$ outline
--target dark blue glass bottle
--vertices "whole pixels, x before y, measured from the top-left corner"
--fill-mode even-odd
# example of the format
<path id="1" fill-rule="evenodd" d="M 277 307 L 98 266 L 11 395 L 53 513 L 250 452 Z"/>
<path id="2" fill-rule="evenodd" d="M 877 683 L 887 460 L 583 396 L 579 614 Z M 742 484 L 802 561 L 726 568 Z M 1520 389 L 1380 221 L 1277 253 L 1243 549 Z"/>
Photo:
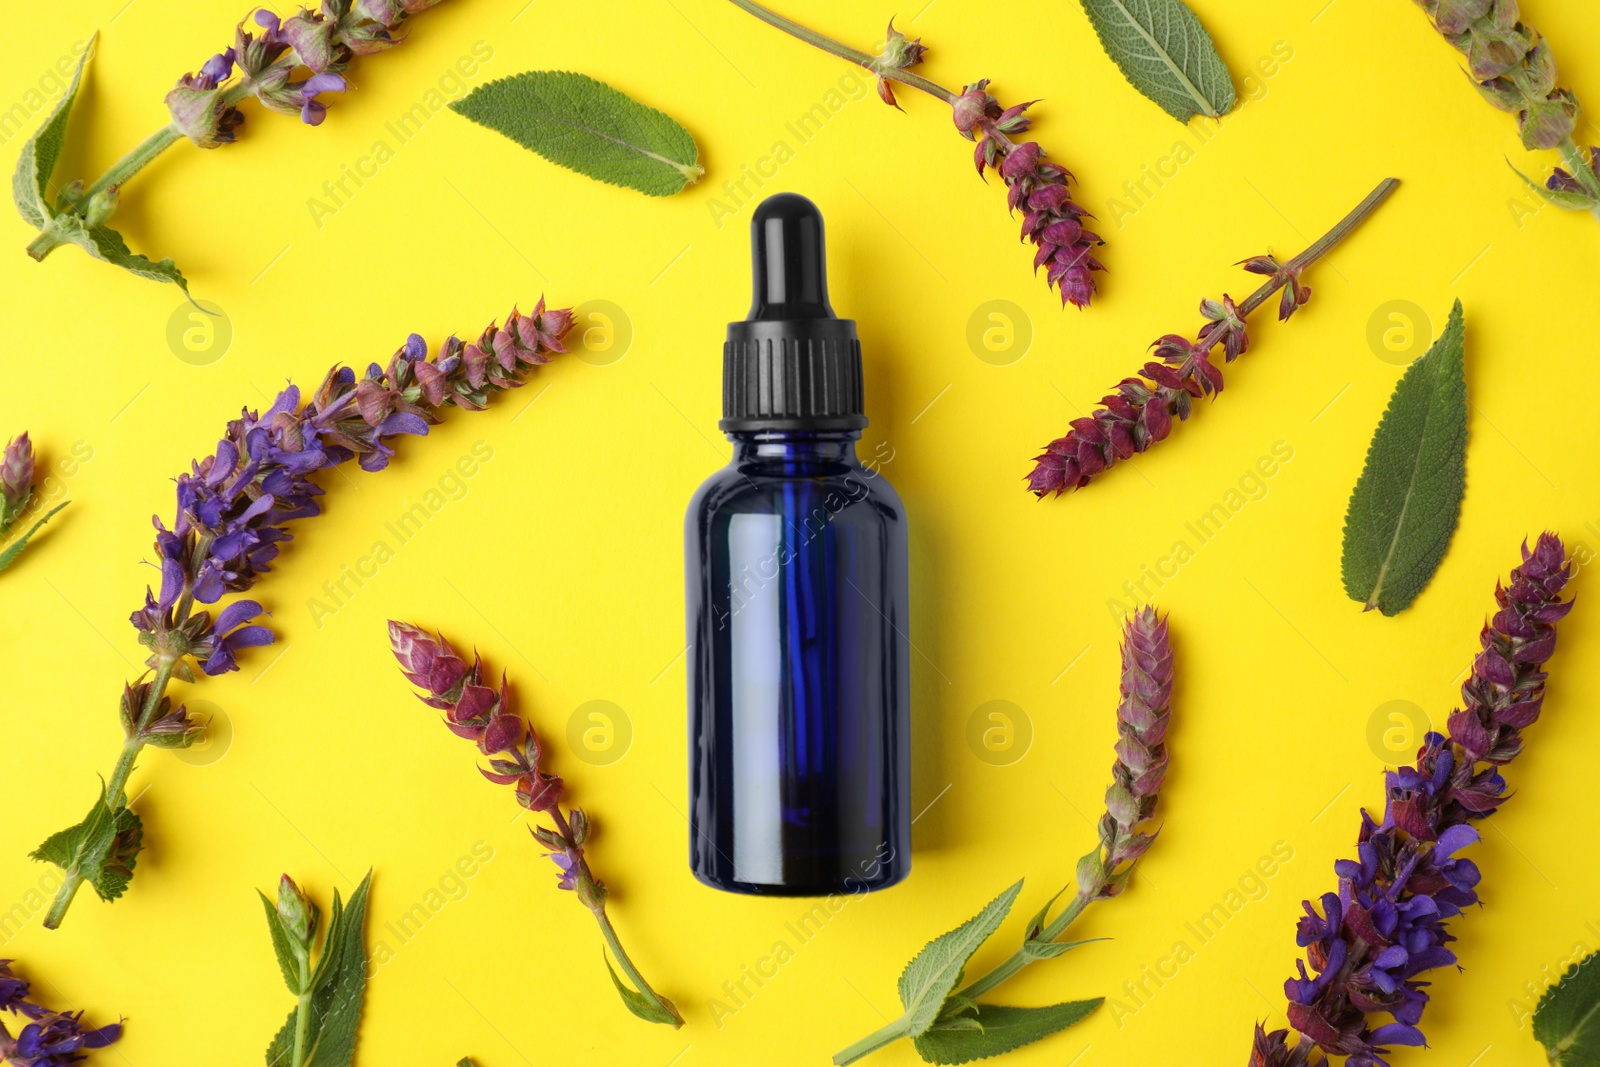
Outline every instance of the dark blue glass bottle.
<path id="1" fill-rule="evenodd" d="M 821 217 L 809 200 L 785 193 L 762 203 L 752 221 L 757 296 L 747 321 L 731 323 L 725 353 L 724 430 L 734 445 L 733 460 L 695 493 L 686 518 L 689 685 L 691 864 L 698 879 L 717 888 L 744 893 L 814 895 L 882 888 L 902 879 L 910 868 L 910 752 L 907 530 L 900 500 L 876 467 L 861 464 L 855 448 L 864 425 L 859 346 L 852 321 L 837 319 L 827 303 Z"/>

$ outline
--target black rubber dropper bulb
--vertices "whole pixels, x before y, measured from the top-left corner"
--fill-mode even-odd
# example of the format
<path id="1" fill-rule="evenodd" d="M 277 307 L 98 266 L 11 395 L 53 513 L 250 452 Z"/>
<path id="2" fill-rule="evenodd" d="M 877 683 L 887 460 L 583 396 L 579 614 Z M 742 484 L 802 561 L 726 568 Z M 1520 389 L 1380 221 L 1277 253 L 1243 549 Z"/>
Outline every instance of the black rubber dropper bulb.
<path id="1" fill-rule="evenodd" d="M 819 210 L 810 200 L 797 194 L 786 193 L 773 196 L 759 204 L 752 221 L 752 244 L 754 294 L 747 320 L 760 321 L 791 319 L 834 319 L 827 295 L 823 224 Z"/>
<path id="2" fill-rule="evenodd" d="M 801 195 L 786 193 L 769 197 L 756 208 L 752 218 L 753 297 L 747 320 L 729 323 L 725 349 L 723 431 L 800 430 L 848 430 L 865 428 L 860 349 L 854 321 L 837 318 L 828 301 L 823 219 L 815 204 Z"/>

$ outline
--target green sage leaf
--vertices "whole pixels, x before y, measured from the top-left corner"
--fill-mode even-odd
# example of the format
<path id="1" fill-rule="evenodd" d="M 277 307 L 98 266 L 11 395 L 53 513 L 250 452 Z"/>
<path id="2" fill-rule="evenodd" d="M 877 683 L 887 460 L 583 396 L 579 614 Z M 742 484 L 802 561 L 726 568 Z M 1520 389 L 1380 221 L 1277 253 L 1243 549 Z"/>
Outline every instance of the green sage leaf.
<path id="1" fill-rule="evenodd" d="M 457 1062 L 456 1067 L 475 1067 L 470 1057 L 463 1057 Z"/>
<path id="2" fill-rule="evenodd" d="M 106 225 L 87 226 L 82 218 L 70 213 L 63 213 L 50 220 L 47 227 L 60 243 L 70 243 L 78 245 L 95 258 L 123 268 L 142 278 L 172 283 L 178 286 L 187 296 L 189 292 L 186 279 L 170 257 L 155 262 L 143 255 L 131 251 L 119 232 Z"/>
<path id="3" fill-rule="evenodd" d="M 943 1022 L 914 1038 L 916 1050 L 925 1062 L 954 1065 L 1003 1054 L 1057 1033 L 1083 1019 L 1103 1002 L 1103 997 L 1034 1008 L 980 1005 L 976 1019 L 964 1018 L 965 1023 L 976 1022 L 979 1028 L 950 1026 Z"/>
<path id="4" fill-rule="evenodd" d="M 642 993 L 632 989 L 624 984 L 613 968 L 609 957 L 602 948 L 602 954 L 609 974 L 627 1009 L 638 1017 L 647 1021 L 669 1025 L 676 1028 L 682 1025 L 682 1020 Z"/>
<path id="5" fill-rule="evenodd" d="M 1229 73 L 1202 24 L 1182 0 L 1080 0 L 1104 48 L 1133 87 L 1181 122 L 1187 122 L 1197 113 L 1215 118 L 1231 109 L 1235 101 L 1235 90 Z"/>
<path id="6" fill-rule="evenodd" d="M 655 196 L 671 195 L 700 178 L 705 172 L 698 162 L 698 149 L 690 133 L 670 117 L 585 74 L 565 71 L 530 71 L 488 83 L 448 106 L 467 118 L 500 133 L 550 161 L 606 183 L 628 187 Z"/>
<path id="7" fill-rule="evenodd" d="M 1080 946 L 1097 941 L 1110 940 L 1106 938 L 1091 938 L 1071 942 L 1051 941 L 1032 939 L 1025 941 L 1022 947 L 1023 954 L 1033 959 L 1048 959 L 1060 956 Z"/>
<path id="8" fill-rule="evenodd" d="M 1533 1014 L 1533 1035 L 1544 1046 L 1551 1067 L 1595 1067 L 1600 1064 L 1600 961 L 1600 954 L 1591 954 L 1571 967 L 1541 998 Z"/>
<path id="9" fill-rule="evenodd" d="M 1582 211 L 1591 211 L 1600 201 L 1585 192 L 1550 188 L 1535 181 L 1508 161 L 1508 165 L 1528 187 L 1548 202 L 1565 210 Z"/>
<path id="10" fill-rule="evenodd" d="M 294 950 L 295 940 L 286 928 L 273 900 L 257 890 L 265 907 L 270 934 L 275 954 L 289 991 L 297 997 L 306 991 L 302 986 L 302 979 L 299 972 L 299 962 Z"/>
<path id="11" fill-rule="evenodd" d="M 312 978 L 309 999 L 292 1011 L 266 1052 L 267 1067 L 352 1067 L 367 977 L 367 956 L 364 940 L 364 927 L 371 877 L 370 870 L 345 905 L 336 889 L 332 912 L 323 940 L 322 953 Z M 303 1056 L 296 1062 L 294 1052 L 298 1017 L 302 1009 L 307 1015 Z"/>
<path id="12" fill-rule="evenodd" d="M 955 929 L 931 941 L 908 964 L 899 978 L 898 989 L 905 1012 L 906 1033 L 914 1037 L 927 1031 L 938 1018 L 945 1000 L 960 982 L 967 961 L 995 931 L 1007 915 L 1024 883 L 1019 880 L 989 903 L 974 917 Z"/>
<path id="13" fill-rule="evenodd" d="M 138 816 L 127 808 L 123 797 L 109 798 L 103 782 L 100 794 L 88 815 L 78 824 L 51 836 L 31 854 L 31 858 L 58 866 L 68 878 L 80 877 L 91 885 L 102 900 L 111 901 L 121 896 L 131 879 L 137 855 L 142 845 L 142 823 Z"/>
<path id="14" fill-rule="evenodd" d="M 53 516 L 67 505 L 68 501 L 63 501 L 44 515 L 10 545 L 0 552 L 0 571 L 5 570 L 20 555 L 36 532 Z"/>
<path id="15" fill-rule="evenodd" d="M 14 172 L 13 189 L 15 203 L 23 218 L 36 228 L 43 229 L 52 215 L 48 191 L 50 179 L 65 143 L 67 127 L 83 73 L 93 53 L 97 39 L 95 33 L 81 56 L 68 88 L 38 131 L 25 144 Z"/>
<path id="16" fill-rule="evenodd" d="M 1390 617 L 1409 607 L 1431 579 L 1443 557 L 1458 522 L 1465 485 L 1464 457 L 1467 440 L 1467 395 L 1464 369 L 1463 316 L 1460 301 L 1455 302 L 1445 330 L 1425 354 L 1408 368 L 1395 389 L 1368 450 L 1365 465 L 1349 501 L 1343 536 L 1343 580 L 1348 596 Z"/>

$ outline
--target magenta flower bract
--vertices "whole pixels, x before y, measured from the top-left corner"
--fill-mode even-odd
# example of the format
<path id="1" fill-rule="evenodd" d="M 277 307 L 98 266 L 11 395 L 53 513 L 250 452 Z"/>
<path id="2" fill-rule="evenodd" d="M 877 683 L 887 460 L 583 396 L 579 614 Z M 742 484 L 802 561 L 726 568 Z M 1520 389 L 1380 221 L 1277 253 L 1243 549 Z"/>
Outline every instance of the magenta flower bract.
<path id="1" fill-rule="evenodd" d="M 1285 985 L 1290 1025 L 1299 1037 L 1291 1047 L 1288 1029 L 1269 1032 L 1257 1025 L 1249 1067 L 1317 1067 L 1330 1055 L 1347 1056 L 1346 1067 L 1386 1067 L 1387 1047 L 1426 1044 L 1419 1025 L 1428 1000 L 1425 972 L 1457 963 L 1446 923 L 1478 900 L 1479 869 L 1473 861 L 1457 854 L 1480 839 L 1471 822 L 1491 816 L 1506 799 L 1507 784 L 1498 769 L 1522 751 L 1522 731 L 1538 719 L 1545 690 L 1544 663 L 1555 649 L 1556 625 L 1572 607 L 1560 598 L 1571 572 L 1559 538 L 1544 532 L 1531 550 L 1523 544 L 1521 565 L 1512 571 L 1509 586 L 1496 586 L 1497 611 L 1481 632 L 1481 649 L 1462 688 L 1463 707 L 1449 714 L 1449 735 L 1427 733 L 1415 764 L 1386 774 L 1386 805 L 1381 823 L 1363 810 L 1356 859 L 1336 862 L 1339 892 L 1324 894 L 1318 903 L 1305 902 L 1296 937 L 1307 956 Z"/>
<path id="2" fill-rule="evenodd" d="M 475 652 L 470 666 L 448 641 L 411 624 L 390 620 L 387 626 L 390 648 L 407 680 L 422 691 L 418 696 L 426 705 L 444 711 L 444 724 L 456 735 L 475 742 L 480 753 L 489 757 L 489 766 L 478 770 L 491 783 L 514 786 L 518 805 L 549 817 L 554 827 L 536 825 L 530 830 L 559 871 L 558 888 L 570 891 L 592 912 L 613 955 L 640 992 L 625 991 L 613 972 L 612 976 L 630 1011 L 646 1020 L 681 1027 L 684 1021 L 671 1001 L 652 990 L 625 952 L 606 911 L 607 889 L 592 873 L 583 850 L 593 828 L 587 813 L 579 808 L 562 809 L 563 780 L 542 770 L 543 752 L 532 725 L 509 709 L 506 681 L 503 675 L 497 688 L 489 684 L 481 659 Z"/>
<path id="3" fill-rule="evenodd" d="M 1092 254 L 1092 248 L 1105 242 L 1081 223 L 1090 214 L 1071 200 L 1068 186 L 1073 176 L 1062 166 L 1046 161 L 1043 149 L 1035 142 L 1014 143 L 1010 136 L 1028 130 L 1032 121 L 1024 114 L 1033 101 L 1003 108 L 988 91 L 986 78 L 966 87 L 953 105 L 953 121 L 962 135 L 977 141 L 973 159 L 981 177 L 987 168 L 998 172 L 1008 187 L 1008 208 L 1025 212 L 1021 236 L 1036 246 L 1034 269 L 1045 268 L 1047 285 L 1058 289 L 1062 304 L 1087 307 L 1095 291 L 1093 272 L 1105 269 Z"/>
<path id="4" fill-rule="evenodd" d="M 1297 256 L 1283 264 L 1270 255 L 1254 257 L 1240 264 L 1249 272 L 1268 276 L 1269 280 L 1237 306 L 1226 294 L 1221 301 L 1201 300 L 1200 311 L 1205 321 L 1193 341 L 1179 334 L 1166 334 L 1152 344 L 1157 359 L 1146 362 L 1136 376 L 1125 377 L 1091 414 L 1071 421 L 1069 433 L 1050 442 L 1034 460 L 1034 467 L 1027 478 L 1027 489 L 1041 498 L 1084 487 L 1105 470 L 1167 438 L 1176 423 L 1188 419 L 1196 399 L 1218 395 L 1223 387 L 1223 374 L 1212 354 L 1220 345 L 1224 362 L 1230 362 L 1249 349 L 1245 319 L 1280 289 L 1279 319 L 1286 320 L 1309 299 L 1312 290 L 1301 281 L 1303 271 L 1324 255 L 1379 205 L 1399 183 L 1388 178 L 1327 234 Z M 1048 235 L 1052 223 L 1040 232 Z M 1059 230 L 1064 238 L 1071 230 Z"/>

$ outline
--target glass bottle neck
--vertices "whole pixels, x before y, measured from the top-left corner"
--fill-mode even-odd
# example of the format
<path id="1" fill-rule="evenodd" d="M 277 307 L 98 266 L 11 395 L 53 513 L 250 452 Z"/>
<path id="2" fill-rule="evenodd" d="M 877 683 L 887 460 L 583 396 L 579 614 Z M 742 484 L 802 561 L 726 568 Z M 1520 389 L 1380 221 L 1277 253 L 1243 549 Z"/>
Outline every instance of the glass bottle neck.
<path id="1" fill-rule="evenodd" d="M 736 431 L 726 434 L 734 446 L 733 463 L 740 466 L 808 464 L 859 466 L 855 448 L 861 431 L 774 430 L 770 431 Z"/>

